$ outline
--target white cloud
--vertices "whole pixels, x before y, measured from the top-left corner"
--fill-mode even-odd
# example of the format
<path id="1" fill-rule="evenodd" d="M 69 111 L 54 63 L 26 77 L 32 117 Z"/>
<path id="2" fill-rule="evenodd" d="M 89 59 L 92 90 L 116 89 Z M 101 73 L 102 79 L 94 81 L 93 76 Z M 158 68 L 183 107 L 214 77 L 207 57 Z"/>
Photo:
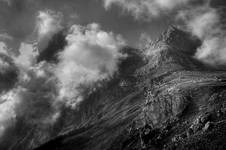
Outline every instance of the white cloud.
<path id="1" fill-rule="evenodd" d="M 0 53 L 5 54 L 7 54 L 6 46 L 4 42 L 0 42 Z"/>
<path id="2" fill-rule="evenodd" d="M 1 74 L 5 74 L 7 71 L 11 69 L 11 67 L 10 63 L 4 60 L 5 59 L 0 59 L 0 72 Z"/>
<path id="3" fill-rule="evenodd" d="M 184 11 L 179 14 L 179 18 L 182 18 L 185 22 L 187 26 L 189 31 L 194 35 L 200 38 L 203 42 L 202 46 L 198 48 L 195 57 L 204 62 L 213 65 L 222 65 L 226 63 L 226 33 L 224 29 L 222 27 L 221 21 L 221 17 L 216 9 L 212 8 L 207 5 L 201 7 L 199 7 L 195 9 Z"/>
<path id="4" fill-rule="evenodd" d="M 43 128 L 48 127 L 54 124 L 60 116 L 60 112 L 59 105 L 56 100 L 58 95 L 57 84 L 56 79 L 53 74 L 53 65 L 49 64 L 43 62 L 35 66 L 26 68 L 20 68 L 20 73 L 18 82 L 13 88 L 6 92 L 0 93 L 0 136 L 4 135 L 4 133 L 9 127 L 14 126 L 16 122 L 22 118 L 25 122 L 28 127 L 30 126 L 43 127 Z"/>
<path id="5" fill-rule="evenodd" d="M 16 106 L 19 102 L 16 97 L 15 91 L 11 91 L 2 95 L 0 95 L 0 104 L 1 102 L 0 107 L 0 137 L 2 136 L 7 128 L 13 125 L 16 121 L 16 115 L 15 108 Z"/>
<path id="6" fill-rule="evenodd" d="M 121 7 L 125 10 L 131 13 L 137 19 L 143 18 L 150 19 L 154 17 L 158 17 L 158 16 L 181 6 L 188 3 L 188 2 L 192 0 L 103 0 L 105 8 L 107 9 L 112 6 L 111 5 L 115 4 Z"/>
<path id="7" fill-rule="evenodd" d="M 18 50 L 21 44 L 21 41 L 19 41 L 13 38 L 13 37 L 6 33 L 0 33 L 0 41 L 4 46 L 4 53 L 16 55 L 20 54 L 18 52 Z"/>
<path id="8" fill-rule="evenodd" d="M 189 30 L 195 35 L 202 39 L 206 37 L 207 36 L 209 36 L 219 32 L 220 29 L 221 31 L 219 24 L 220 26 L 220 20 L 218 12 L 214 9 L 207 6 L 200 6 L 202 7 L 197 7 L 197 8 L 184 11 L 181 11 L 178 15 L 178 17 L 183 19 L 188 27 Z"/>
<path id="9" fill-rule="evenodd" d="M 125 44 L 124 40 L 119 35 L 115 35 L 109 31 L 109 33 L 101 30 L 98 24 L 93 23 L 85 27 L 77 25 L 72 26 L 71 30 L 66 39 L 67 39 L 68 44 L 64 50 L 64 51 L 59 54 L 60 63 L 58 65 L 55 73 L 58 78 L 60 82 L 60 97 L 68 100 L 69 105 L 76 105 L 82 98 L 79 89 L 81 85 L 89 86 L 98 81 L 111 77 L 117 70 L 117 64 L 119 60 L 122 56 L 119 51 L 119 48 Z"/>
<path id="10" fill-rule="evenodd" d="M 38 53 L 39 52 L 35 51 L 34 52 L 33 45 L 24 43 L 22 43 L 20 49 L 19 48 L 20 55 L 16 56 L 13 57 L 14 60 L 17 65 L 20 65 L 24 67 L 28 67 L 32 66 L 35 62 L 37 55 L 38 57 Z"/>

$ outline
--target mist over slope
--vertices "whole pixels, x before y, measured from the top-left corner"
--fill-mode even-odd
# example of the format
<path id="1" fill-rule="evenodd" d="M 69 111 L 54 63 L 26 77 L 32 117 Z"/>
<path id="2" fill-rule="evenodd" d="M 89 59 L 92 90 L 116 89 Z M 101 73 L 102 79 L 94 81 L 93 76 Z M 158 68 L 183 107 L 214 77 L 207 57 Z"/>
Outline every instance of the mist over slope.
<path id="1" fill-rule="evenodd" d="M 219 68 L 217 69 L 202 63 L 194 57 L 196 50 L 201 45 L 201 41 L 187 33 L 174 27 L 170 27 L 156 42 L 151 42 L 144 51 L 137 50 L 132 48 L 126 47 L 121 50 L 121 54 L 127 54 L 126 58 L 120 61 L 117 74 L 110 81 L 100 81 L 102 86 L 98 87 L 90 94 L 84 97 L 84 101 L 80 104 L 77 112 L 71 112 L 65 111 L 66 115 L 62 122 L 68 121 L 64 129 L 47 143 L 37 148 L 37 150 L 83 150 L 114 150 L 165 149 L 225 149 L 226 129 L 226 105 L 225 101 L 226 95 L 226 72 Z M 18 144 L 16 148 L 22 148 L 24 144 Z"/>

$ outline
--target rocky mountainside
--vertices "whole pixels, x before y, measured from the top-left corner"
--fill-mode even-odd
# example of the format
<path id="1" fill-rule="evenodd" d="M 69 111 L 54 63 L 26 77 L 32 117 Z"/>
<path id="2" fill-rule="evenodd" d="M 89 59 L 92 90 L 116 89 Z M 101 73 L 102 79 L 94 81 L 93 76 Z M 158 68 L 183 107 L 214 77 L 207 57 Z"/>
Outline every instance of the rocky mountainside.
<path id="1" fill-rule="evenodd" d="M 200 41 L 186 33 L 172 26 L 168 31 L 165 32 L 157 42 L 149 45 L 144 54 L 141 51 L 127 47 L 121 51 L 129 56 L 120 62 L 119 68 L 119 72 L 111 81 L 103 82 L 103 86 L 99 87 L 91 94 L 87 96 L 77 112 L 67 112 L 64 119 L 68 120 L 68 125 L 61 133 L 51 140 L 35 150 L 136 150 L 145 149 L 149 150 L 158 149 L 175 149 L 202 150 L 226 149 L 226 72 L 209 67 L 196 60 L 193 56 L 197 47 L 200 46 Z"/>

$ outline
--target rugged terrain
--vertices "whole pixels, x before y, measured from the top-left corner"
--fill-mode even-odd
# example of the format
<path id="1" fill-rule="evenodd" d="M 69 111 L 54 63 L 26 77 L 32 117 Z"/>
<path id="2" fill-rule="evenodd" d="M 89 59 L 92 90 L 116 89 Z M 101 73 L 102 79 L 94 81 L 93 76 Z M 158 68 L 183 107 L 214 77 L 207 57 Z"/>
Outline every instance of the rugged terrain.
<path id="1" fill-rule="evenodd" d="M 111 81 L 103 81 L 102 85 L 86 98 L 81 104 L 76 112 L 65 112 L 67 117 L 63 119 L 68 120 L 68 125 L 64 125 L 66 128 L 48 142 L 35 149 L 38 150 L 115 150 L 166 149 L 186 149 L 190 150 L 195 149 L 211 150 L 218 149 L 226 149 L 226 72 L 222 69 L 204 65 L 193 57 L 198 46 L 200 46 L 200 41 L 186 33 L 176 28 L 172 27 L 155 42 L 151 43 L 142 51 L 127 47 L 122 49 L 122 53 L 126 53 L 128 57 L 120 62 L 118 74 L 117 73 Z M 23 144 L 19 144 L 13 149 L 23 149 Z"/>

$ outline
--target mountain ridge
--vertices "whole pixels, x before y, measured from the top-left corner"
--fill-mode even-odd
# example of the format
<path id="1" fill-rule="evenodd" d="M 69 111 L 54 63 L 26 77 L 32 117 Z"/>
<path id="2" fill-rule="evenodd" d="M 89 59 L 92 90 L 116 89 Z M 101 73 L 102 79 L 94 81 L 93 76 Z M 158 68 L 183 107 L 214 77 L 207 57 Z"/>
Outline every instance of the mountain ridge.
<path id="1" fill-rule="evenodd" d="M 72 126 L 45 144 L 37 148 L 37 150 L 68 150 L 72 149 L 97 150 L 115 150 L 121 149 L 125 150 L 154 149 L 222 149 L 226 148 L 226 144 L 223 142 L 225 138 L 224 134 L 216 135 L 221 131 L 225 134 L 226 104 L 223 98 L 226 98 L 226 72 L 213 69 L 192 57 L 195 51 L 200 45 L 199 41 L 187 33 L 174 27 L 172 27 L 164 33 L 156 43 L 157 47 L 152 45 L 145 50 L 149 55 L 145 55 L 140 51 L 128 47 L 121 50 L 129 56 L 120 62 L 119 67 L 119 73 L 112 80 L 105 83 L 99 88 L 85 99 L 79 107 L 79 112 L 67 114 L 70 116 L 74 114 L 76 117 L 72 117 L 75 122 L 70 123 Z M 208 140 L 214 140 L 209 143 Z M 184 41 L 181 43 L 182 37 Z M 70 118 L 64 118 L 70 120 Z"/>

